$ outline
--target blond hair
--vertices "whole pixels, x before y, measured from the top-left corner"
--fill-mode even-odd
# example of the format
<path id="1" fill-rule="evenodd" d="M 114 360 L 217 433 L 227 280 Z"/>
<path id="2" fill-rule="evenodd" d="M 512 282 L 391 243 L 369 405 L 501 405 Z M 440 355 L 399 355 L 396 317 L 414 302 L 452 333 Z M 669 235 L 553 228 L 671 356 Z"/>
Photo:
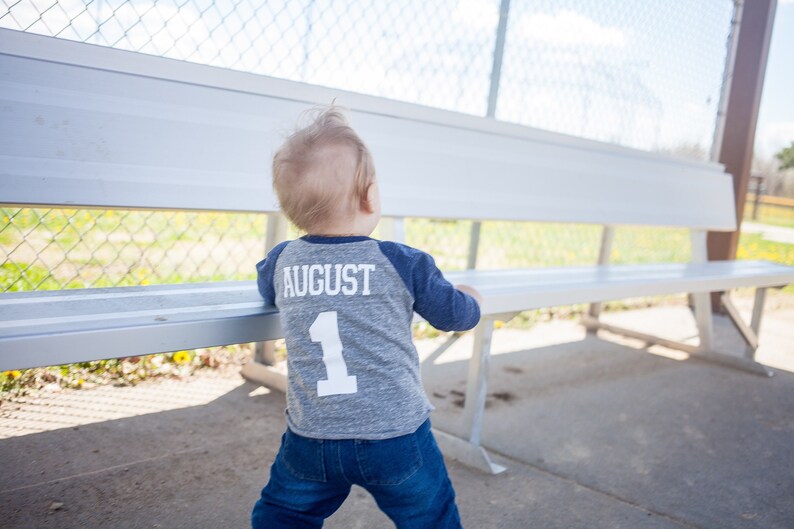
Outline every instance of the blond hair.
<path id="1" fill-rule="evenodd" d="M 373 183 L 375 176 L 374 164 L 369 149 L 349 124 L 339 107 L 332 106 L 311 111 L 312 122 L 291 134 L 274 156 L 272 165 L 273 183 L 282 211 L 299 228 L 309 233 L 325 222 L 347 220 L 366 198 L 368 187 Z"/>

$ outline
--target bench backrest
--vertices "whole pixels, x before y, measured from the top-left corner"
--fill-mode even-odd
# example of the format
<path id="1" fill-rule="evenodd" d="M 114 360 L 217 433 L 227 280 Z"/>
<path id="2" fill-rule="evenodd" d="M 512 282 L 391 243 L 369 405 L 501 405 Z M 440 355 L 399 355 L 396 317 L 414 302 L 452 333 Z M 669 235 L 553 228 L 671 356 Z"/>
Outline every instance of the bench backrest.
<path id="1" fill-rule="evenodd" d="M 383 213 L 388 216 L 485 220 L 489 219 L 678 226 L 714 230 L 733 230 L 736 226 L 732 181 L 718 164 L 695 162 L 446 111 L 261 76 L 7 30 L 0 30 L 0 202 L 37 205 L 227 210 L 276 212 L 277 204 L 270 186 L 269 170 L 271 155 L 305 109 L 334 100 L 352 110 L 352 122 L 373 151 L 383 197 Z"/>

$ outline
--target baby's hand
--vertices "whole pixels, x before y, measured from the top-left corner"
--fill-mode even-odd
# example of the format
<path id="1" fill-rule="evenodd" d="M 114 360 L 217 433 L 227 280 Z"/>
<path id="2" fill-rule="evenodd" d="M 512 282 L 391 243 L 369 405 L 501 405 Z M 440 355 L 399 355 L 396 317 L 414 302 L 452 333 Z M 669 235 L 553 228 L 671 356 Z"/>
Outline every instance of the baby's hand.
<path id="1" fill-rule="evenodd" d="M 478 290 L 468 285 L 463 284 L 455 285 L 455 288 L 460 291 L 470 295 L 477 301 L 478 305 L 482 305 L 482 297 Z"/>

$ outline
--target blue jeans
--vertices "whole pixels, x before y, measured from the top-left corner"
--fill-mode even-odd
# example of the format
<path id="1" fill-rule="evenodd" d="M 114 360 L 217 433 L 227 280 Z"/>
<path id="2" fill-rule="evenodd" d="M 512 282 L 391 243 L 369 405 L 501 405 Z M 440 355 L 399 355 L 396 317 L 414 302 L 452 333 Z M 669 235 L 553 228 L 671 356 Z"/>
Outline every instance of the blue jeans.
<path id="1" fill-rule="evenodd" d="M 419 427 L 414 433 L 386 440 L 325 440 L 302 437 L 287 429 L 282 438 L 281 447 L 271 468 L 270 478 L 253 510 L 252 525 L 254 529 L 276 529 L 321 528 L 324 520 L 336 511 L 347 497 L 353 484 L 359 485 L 371 493 L 380 509 L 395 523 L 398 529 L 440 529 L 461 527 L 453 489 L 442 457 L 431 431 L 429 419 Z"/>

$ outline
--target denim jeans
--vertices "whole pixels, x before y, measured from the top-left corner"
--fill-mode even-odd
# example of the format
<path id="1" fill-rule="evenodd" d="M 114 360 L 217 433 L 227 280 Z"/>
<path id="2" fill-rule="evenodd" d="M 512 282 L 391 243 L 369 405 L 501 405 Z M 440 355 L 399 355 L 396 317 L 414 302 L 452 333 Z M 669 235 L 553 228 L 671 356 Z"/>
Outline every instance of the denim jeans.
<path id="1" fill-rule="evenodd" d="M 371 493 L 380 509 L 395 523 L 398 529 L 440 529 L 461 527 L 453 489 L 442 457 L 431 431 L 429 419 L 419 427 L 414 433 L 386 440 L 324 440 L 301 437 L 288 429 L 282 437 L 282 444 L 270 471 L 270 478 L 253 510 L 252 525 L 254 529 L 290 529 L 322 527 L 323 521 L 337 510 L 349 494 L 353 484 L 359 485 Z"/>

